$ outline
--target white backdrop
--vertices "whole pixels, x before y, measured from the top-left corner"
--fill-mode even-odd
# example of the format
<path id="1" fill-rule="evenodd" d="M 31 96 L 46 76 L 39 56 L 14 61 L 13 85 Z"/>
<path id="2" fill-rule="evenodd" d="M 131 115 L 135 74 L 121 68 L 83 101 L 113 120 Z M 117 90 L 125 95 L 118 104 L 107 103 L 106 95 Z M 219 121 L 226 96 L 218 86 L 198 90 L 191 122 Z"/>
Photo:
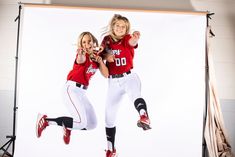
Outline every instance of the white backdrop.
<path id="1" fill-rule="evenodd" d="M 35 6 L 25 5 L 23 9 L 21 33 L 21 47 L 19 55 L 18 102 L 17 132 L 15 157 L 62 157 L 66 156 L 73 157 L 105 157 L 106 141 L 104 123 L 104 110 L 106 93 L 107 79 L 103 78 L 99 72 L 92 78 L 87 93 L 95 109 L 98 120 L 98 125 L 96 129 L 89 131 L 76 130 L 72 132 L 70 145 L 64 145 L 62 128 L 55 126 L 48 127 L 43 133 L 41 138 L 37 138 L 35 133 L 37 113 L 46 114 L 50 117 L 55 117 L 69 115 L 63 103 L 62 88 L 66 80 L 67 74 L 71 70 L 75 56 L 77 37 L 82 31 L 90 31 L 101 41 L 102 28 L 106 26 L 115 13 L 122 14 L 130 20 L 132 31 L 137 30 L 141 31 L 141 36 L 134 60 L 134 67 L 142 82 L 142 93 L 147 103 L 152 126 L 152 130 L 144 131 L 137 127 L 138 114 L 133 105 L 126 96 L 123 100 L 117 119 L 117 126 L 116 145 L 119 157 L 140 157 L 145 156 L 158 157 L 200 157 L 202 153 L 202 146 L 203 112 L 205 104 L 205 45 L 206 13 L 198 13 L 160 12 L 154 11 L 102 9 L 41 6 Z"/>

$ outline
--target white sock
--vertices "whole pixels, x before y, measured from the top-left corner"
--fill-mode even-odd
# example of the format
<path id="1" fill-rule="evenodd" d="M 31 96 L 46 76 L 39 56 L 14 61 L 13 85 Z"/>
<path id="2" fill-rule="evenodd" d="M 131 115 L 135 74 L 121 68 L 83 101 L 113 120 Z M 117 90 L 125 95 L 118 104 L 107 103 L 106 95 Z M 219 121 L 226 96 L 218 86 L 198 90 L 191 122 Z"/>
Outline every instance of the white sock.
<path id="1" fill-rule="evenodd" d="M 113 150 L 112 143 L 109 141 L 107 142 L 108 146 L 108 150 Z"/>
<path id="2" fill-rule="evenodd" d="M 48 121 L 48 124 L 51 125 L 56 125 L 58 124 L 54 121 Z"/>
<path id="3" fill-rule="evenodd" d="M 146 112 L 144 109 L 141 109 L 139 113 L 141 114 L 139 115 L 143 115 L 147 113 Z"/>

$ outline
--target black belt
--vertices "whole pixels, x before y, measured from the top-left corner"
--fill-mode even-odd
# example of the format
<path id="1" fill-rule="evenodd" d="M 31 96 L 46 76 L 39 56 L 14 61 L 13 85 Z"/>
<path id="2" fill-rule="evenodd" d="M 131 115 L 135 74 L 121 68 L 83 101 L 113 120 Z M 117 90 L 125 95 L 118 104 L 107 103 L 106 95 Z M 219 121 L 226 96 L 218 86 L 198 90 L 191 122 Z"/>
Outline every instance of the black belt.
<path id="1" fill-rule="evenodd" d="M 83 84 L 77 83 L 76 83 L 76 86 L 85 90 L 89 87 L 84 85 Z"/>
<path id="2" fill-rule="evenodd" d="M 120 74 L 109 75 L 109 78 L 120 78 L 125 76 L 126 75 L 130 74 L 132 72 L 130 71 Z"/>

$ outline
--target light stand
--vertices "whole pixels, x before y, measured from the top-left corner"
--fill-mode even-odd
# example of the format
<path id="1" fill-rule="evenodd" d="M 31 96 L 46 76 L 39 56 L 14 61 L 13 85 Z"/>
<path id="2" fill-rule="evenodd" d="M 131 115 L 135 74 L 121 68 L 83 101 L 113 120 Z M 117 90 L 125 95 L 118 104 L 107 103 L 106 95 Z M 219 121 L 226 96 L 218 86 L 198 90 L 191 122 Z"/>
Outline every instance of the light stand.
<path id="1" fill-rule="evenodd" d="M 16 104 L 17 104 L 16 97 L 17 99 L 17 84 L 18 68 L 18 57 L 19 45 L 19 41 L 20 25 L 20 18 L 22 6 L 20 4 L 19 7 L 19 11 L 18 15 L 15 20 L 15 22 L 18 21 L 17 38 L 16 54 L 15 59 L 15 75 L 14 98 L 13 116 L 13 134 L 5 137 L 10 139 L 0 148 L 0 150 L 3 150 L 4 154 L 3 152 L 2 157 L 5 155 L 12 157 L 14 156 L 15 144 L 16 134 L 15 136 L 16 128 L 16 112 L 18 108 Z M 11 144 L 12 144 L 12 153 L 9 153 L 8 150 Z"/>

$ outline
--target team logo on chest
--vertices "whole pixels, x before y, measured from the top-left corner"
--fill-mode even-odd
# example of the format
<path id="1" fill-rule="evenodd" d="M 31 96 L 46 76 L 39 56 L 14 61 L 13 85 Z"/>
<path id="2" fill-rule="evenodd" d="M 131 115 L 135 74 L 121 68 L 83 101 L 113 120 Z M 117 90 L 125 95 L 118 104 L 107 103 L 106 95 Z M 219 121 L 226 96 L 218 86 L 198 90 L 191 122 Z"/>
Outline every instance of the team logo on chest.
<path id="1" fill-rule="evenodd" d="M 90 73 L 94 74 L 95 73 L 97 69 L 92 67 L 92 65 L 90 65 L 87 70 L 86 72 L 87 74 Z"/>
<path id="2" fill-rule="evenodd" d="M 117 49 L 119 50 L 112 50 L 112 54 L 115 55 L 120 55 L 121 51 L 122 50 Z"/>

